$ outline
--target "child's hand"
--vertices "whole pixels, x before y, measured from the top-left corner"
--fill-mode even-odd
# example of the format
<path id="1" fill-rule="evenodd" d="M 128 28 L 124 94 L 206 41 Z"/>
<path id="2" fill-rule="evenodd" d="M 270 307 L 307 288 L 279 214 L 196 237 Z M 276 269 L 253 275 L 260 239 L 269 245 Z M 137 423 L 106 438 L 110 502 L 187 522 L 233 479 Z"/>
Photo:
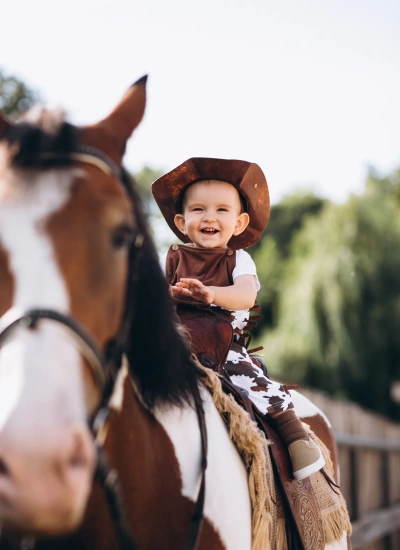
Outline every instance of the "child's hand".
<path id="1" fill-rule="evenodd" d="M 211 304 L 215 298 L 215 291 L 213 288 L 203 285 L 199 280 L 190 278 L 181 278 L 179 282 L 176 283 L 176 285 L 171 287 L 171 291 L 173 295 L 180 295 L 190 296 L 207 304 Z"/>

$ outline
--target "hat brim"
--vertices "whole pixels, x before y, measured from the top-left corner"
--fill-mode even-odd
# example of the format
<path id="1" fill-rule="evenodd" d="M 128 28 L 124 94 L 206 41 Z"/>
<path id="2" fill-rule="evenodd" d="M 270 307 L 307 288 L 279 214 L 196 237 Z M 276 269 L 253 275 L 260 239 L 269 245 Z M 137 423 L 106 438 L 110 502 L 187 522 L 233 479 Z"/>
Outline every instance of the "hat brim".
<path id="1" fill-rule="evenodd" d="M 270 213 L 270 200 L 267 182 L 263 172 L 257 164 L 239 160 L 218 159 L 210 158 L 191 158 L 155 181 L 152 186 L 152 193 L 162 213 L 170 228 L 184 244 L 190 242 L 188 236 L 180 232 L 174 221 L 175 215 L 179 212 L 184 190 L 190 185 L 199 181 L 212 179 L 226 182 L 232 184 L 244 199 L 246 204 L 246 210 L 249 215 L 250 221 L 248 226 L 240 235 L 232 236 L 228 244 L 230 248 L 237 249 L 248 248 L 259 240 L 268 222 Z"/>

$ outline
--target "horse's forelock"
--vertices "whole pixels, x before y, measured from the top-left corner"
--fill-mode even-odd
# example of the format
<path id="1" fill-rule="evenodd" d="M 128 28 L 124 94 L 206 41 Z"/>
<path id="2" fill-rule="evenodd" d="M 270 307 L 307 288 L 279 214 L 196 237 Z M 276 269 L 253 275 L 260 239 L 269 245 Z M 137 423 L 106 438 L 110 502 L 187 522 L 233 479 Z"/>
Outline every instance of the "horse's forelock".
<path id="1" fill-rule="evenodd" d="M 19 122 L 23 124 L 28 124 L 36 127 L 40 129 L 44 132 L 50 135 L 56 135 L 61 127 L 66 121 L 66 114 L 64 110 L 60 109 L 52 109 L 54 110 L 47 109 L 39 105 L 36 105 L 29 110 L 20 117 Z"/>
<path id="2" fill-rule="evenodd" d="M 71 162 L 69 154 L 76 149 L 78 141 L 78 129 L 65 121 L 65 112 L 58 110 L 50 110 L 34 108 L 21 118 L 20 122 L 9 127 L 5 132 L 4 139 L 9 148 L 11 155 L 11 166 L 27 168 L 54 166 L 68 166 Z"/>
<path id="3" fill-rule="evenodd" d="M 132 374 L 138 382 L 145 401 L 151 407 L 157 403 L 166 403 L 179 404 L 183 402 L 192 403 L 193 395 L 197 395 L 197 370 L 191 358 L 189 349 L 182 335 L 178 331 L 167 283 L 160 267 L 157 252 L 150 236 L 147 222 L 144 214 L 142 202 L 133 184 L 131 183 L 131 196 L 134 206 L 138 230 L 145 236 L 141 250 L 133 254 L 132 263 L 130 267 L 131 274 L 129 298 L 131 303 L 126 305 L 133 312 L 133 316 L 125 350 L 129 361 Z"/>

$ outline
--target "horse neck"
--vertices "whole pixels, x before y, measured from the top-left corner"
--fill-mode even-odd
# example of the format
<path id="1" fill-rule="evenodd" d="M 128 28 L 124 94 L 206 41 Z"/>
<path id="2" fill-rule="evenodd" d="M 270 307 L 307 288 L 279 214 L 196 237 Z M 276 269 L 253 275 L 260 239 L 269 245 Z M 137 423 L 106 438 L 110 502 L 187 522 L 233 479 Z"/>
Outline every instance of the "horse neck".
<path id="1" fill-rule="evenodd" d="M 120 371 L 114 391 L 110 401 L 110 413 L 104 438 L 104 449 L 109 466 L 117 472 L 123 494 L 124 511 L 137 544 L 140 548 L 156 548 L 161 550 L 173 547 L 184 547 L 185 535 L 181 528 L 182 522 L 189 523 L 192 506 L 192 502 L 183 496 L 180 468 L 172 441 L 163 425 L 158 421 L 157 416 L 162 415 L 164 410 L 161 406 L 155 415 L 144 404 L 131 378 L 126 363 Z M 90 537 L 91 547 L 101 550 L 118 547 L 115 532 L 115 525 L 111 522 L 104 496 L 99 486 L 95 486 L 89 502 L 88 512 L 81 537 Z M 177 415 L 182 413 L 181 409 L 168 405 L 167 414 Z"/>

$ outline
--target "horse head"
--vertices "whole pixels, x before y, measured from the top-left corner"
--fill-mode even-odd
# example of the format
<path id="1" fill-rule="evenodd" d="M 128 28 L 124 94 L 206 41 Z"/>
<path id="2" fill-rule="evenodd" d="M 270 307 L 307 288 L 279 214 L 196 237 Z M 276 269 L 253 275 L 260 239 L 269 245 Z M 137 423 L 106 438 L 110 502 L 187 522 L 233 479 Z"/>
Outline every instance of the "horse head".
<path id="1" fill-rule="evenodd" d="M 199 382 L 199 371 L 181 332 L 175 324 L 170 296 L 150 235 L 140 199 L 122 163 L 127 140 L 141 120 L 145 107 L 145 78 L 134 84 L 109 116 L 94 125 L 77 128 L 67 123 L 59 112 L 37 111 L 16 125 L 0 115 L 0 543 L 19 542 L 24 535 L 38 540 L 38 548 L 111 549 L 130 531 L 138 549 L 196 548 L 209 550 L 265 548 L 273 500 L 261 479 L 266 450 L 253 423 L 216 387 L 216 399 L 225 415 L 235 413 L 236 444 L 247 457 L 245 466 L 210 395 Z M 96 455 L 100 444 L 113 470 L 105 480 L 106 490 L 119 473 L 126 508 L 127 530 L 123 521 L 112 523 L 117 514 L 109 512 L 98 486 L 93 487 L 94 472 L 104 477 L 104 461 Z M 254 507 L 257 545 L 252 542 L 252 515 L 247 468 L 258 444 L 259 461 L 254 469 L 258 474 L 259 498 Z M 281 537 L 285 537 L 285 520 L 280 520 Z"/>
<path id="2" fill-rule="evenodd" d="M 133 85 L 109 116 L 94 125 L 77 128 L 65 122 L 58 112 L 40 111 L 16 125 L 0 116 L 0 471 L 0 526 L 31 533 L 55 534 L 73 530 L 81 522 L 91 488 L 96 459 L 94 441 L 88 425 L 111 388 L 124 351 L 129 354 L 126 343 L 139 320 L 130 311 L 126 300 L 135 300 L 134 283 L 138 276 L 132 265 L 140 254 L 140 246 L 151 246 L 139 203 L 121 166 L 127 140 L 140 122 L 144 113 L 146 97 L 146 77 Z"/>

